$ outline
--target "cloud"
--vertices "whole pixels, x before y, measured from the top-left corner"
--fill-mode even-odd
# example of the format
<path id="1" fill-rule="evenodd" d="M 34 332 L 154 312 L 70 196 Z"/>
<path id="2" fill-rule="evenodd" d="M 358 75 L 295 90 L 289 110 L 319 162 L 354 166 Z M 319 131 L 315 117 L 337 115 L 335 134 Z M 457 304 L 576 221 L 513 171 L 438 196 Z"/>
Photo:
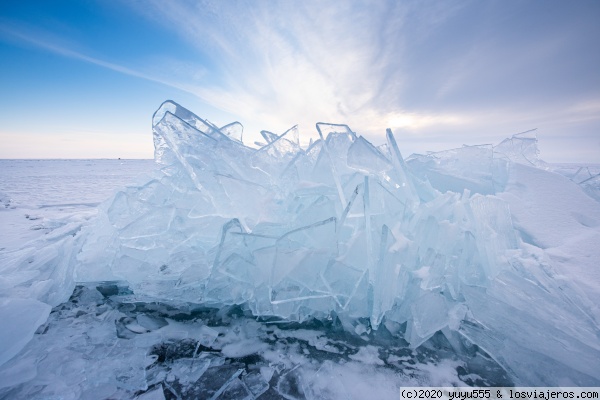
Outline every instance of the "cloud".
<path id="1" fill-rule="evenodd" d="M 278 132 L 299 122 L 302 131 L 312 131 L 316 121 L 346 123 L 359 133 L 382 138 L 386 127 L 401 131 L 407 139 L 457 137 L 465 144 L 487 139 L 482 132 L 517 132 L 551 122 L 562 124 L 594 120 L 597 114 L 598 85 L 585 85 L 572 71 L 587 70 L 586 64 L 577 57 L 564 57 L 582 37 L 574 24 L 568 24 L 557 10 L 539 17 L 543 20 L 530 24 L 530 16 L 537 5 L 470 2 L 437 3 L 424 8 L 422 2 L 310 1 L 172 1 L 149 0 L 142 2 L 123 1 L 122 6 L 160 26 L 179 41 L 140 52 L 136 66 L 124 65 L 122 60 L 112 61 L 106 54 L 94 57 L 79 45 L 30 27 L 2 24 L 2 34 L 49 51 L 135 77 L 159 83 L 193 94 L 202 101 L 226 112 L 247 124 Z"/>
<path id="2" fill-rule="evenodd" d="M 316 120 L 347 123 L 359 132 L 382 136 L 385 128 L 400 129 L 409 134 L 428 133 L 432 130 L 453 131 L 460 127 L 476 132 L 492 124 L 514 120 L 517 130 L 528 129 L 536 121 L 548 114 L 548 109 L 530 101 L 537 98 L 527 85 L 539 58 L 546 60 L 560 51 L 565 45 L 558 32 L 536 41 L 534 47 L 529 41 L 512 42 L 498 33 L 503 20 L 492 21 L 491 28 L 476 30 L 490 21 L 474 21 L 469 19 L 489 15 L 495 8 L 472 11 L 470 3 L 437 4 L 433 7 L 424 7 L 418 2 L 370 2 L 351 1 L 340 3 L 306 1 L 299 3 L 273 1 L 263 2 L 195 2 L 183 1 L 165 2 L 156 0 L 145 3 L 136 10 L 178 35 L 197 49 L 198 53 L 214 62 L 215 68 L 206 75 L 206 80 L 192 87 L 183 81 L 177 83 L 207 102 L 245 120 L 258 121 L 269 129 L 280 129 L 299 122 L 303 129 L 311 129 Z M 519 57 L 514 57 L 511 48 L 519 48 Z M 523 106 L 528 100 L 530 108 L 525 111 Z"/>
<path id="3" fill-rule="evenodd" d="M 150 1 L 138 6 L 137 11 L 170 30 L 178 33 L 182 39 L 194 45 L 202 56 L 213 60 L 216 67 L 204 84 L 191 87 L 184 82 L 177 83 L 213 105 L 243 118 L 259 120 L 266 126 L 282 126 L 299 123 L 304 127 L 312 126 L 316 121 L 346 122 L 361 129 L 382 125 L 380 121 L 387 121 L 409 129 L 431 124 L 456 123 L 460 118 L 443 116 L 425 109 L 401 111 L 398 103 L 404 83 L 410 78 L 402 69 L 402 61 L 407 43 L 402 31 L 414 12 L 414 6 L 387 2 L 372 3 L 358 2 L 301 2 L 178 2 Z M 445 13 L 438 5 L 436 12 L 423 13 L 421 20 L 428 23 L 439 23 L 454 11 Z M 419 25 L 419 37 L 426 37 L 426 29 Z"/>
<path id="4" fill-rule="evenodd" d="M 80 51 L 68 47 L 60 43 L 62 38 L 57 38 L 48 32 L 24 26 L 20 26 L 13 24 L 0 24 L 0 35 L 6 38 L 37 47 L 46 51 L 66 57 L 95 65 L 126 75 L 158 83 L 194 94 L 199 92 L 192 87 L 182 82 L 194 82 L 194 78 L 202 72 L 197 69 L 193 69 L 187 64 L 175 61 L 171 61 L 169 68 L 171 72 L 175 71 L 175 76 L 179 76 L 182 78 L 180 82 L 164 78 L 159 75 L 147 73 L 118 64 L 90 56 Z"/>
<path id="5" fill-rule="evenodd" d="M 60 45 L 44 38 L 52 35 L 46 35 L 38 31 L 38 32 L 23 27 L 11 26 L 3 23 L 0 27 L 0 33 L 5 36 L 27 44 L 32 45 L 53 53 L 66 57 L 75 59 L 93 64 L 119 72 L 124 74 L 146 79 L 150 79 L 143 74 L 125 67 L 88 56 L 84 54 Z"/>

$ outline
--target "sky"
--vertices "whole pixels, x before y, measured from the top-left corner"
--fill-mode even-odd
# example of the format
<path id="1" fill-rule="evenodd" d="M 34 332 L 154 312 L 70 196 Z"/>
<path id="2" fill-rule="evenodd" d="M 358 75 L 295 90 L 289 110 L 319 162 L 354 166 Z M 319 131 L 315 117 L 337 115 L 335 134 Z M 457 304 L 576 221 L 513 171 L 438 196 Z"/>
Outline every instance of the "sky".
<path id="1" fill-rule="evenodd" d="M 315 122 L 344 123 L 376 145 L 385 142 L 385 128 L 392 128 L 403 155 L 448 149 L 467 145 L 495 143 L 516 133 L 537 128 L 541 158 L 549 162 L 600 163 L 600 0 L 432 1 L 336 1 L 70 0 L 0 0 L 0 158 L 153 158 L 151 116 L 164 100 L 171 99 L 219 126 L 238 120 L 245 126 L 244 141 L 250 143 L 260 139 L 260 130 L 281 133 L 298 123 L 304 144 L 316 136 Z"/>

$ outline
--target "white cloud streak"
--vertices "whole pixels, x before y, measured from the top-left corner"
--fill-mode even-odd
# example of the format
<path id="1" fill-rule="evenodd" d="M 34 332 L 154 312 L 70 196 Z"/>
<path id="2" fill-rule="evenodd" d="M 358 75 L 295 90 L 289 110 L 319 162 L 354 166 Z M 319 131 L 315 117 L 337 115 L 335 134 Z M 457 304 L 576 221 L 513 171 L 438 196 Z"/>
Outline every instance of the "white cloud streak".
<path id="1" fill-rule="evenodd" d="M 162 61 L 162 65 L 167 67 L 162 71 L 145 72 L 87 55 L 83 52 L 67 47 L 56 40 L 52 41 L 45 38 L 53 36 L 45 32 L 28 27 L 5 24 L 0 24 L 0 35 L 19 42 L 34 46 L 52 53 L 91 64 L 126 75 L 154 82 L 195 95 L 208 103 L 212 96 L 210 91 L 195 86 L 195 82 L 199 80 L 206 73 L 200 69 L 195 69 L 187 63 L 172 60 Z M 180 79 L 170 79 L 171 75 Z"/>
<path id="2" fill-rule="evenodd" d="M 123 74 L 154 81 L 157 81 L 156 79 L 139 72 L 120 65 L 98 59 L 59 45 L 51 42 L 42 38 L 44 35 L 23 28 L 11 27 L 7 25 L 0 25 L 0 33 L 7 37 L 12 38 L 24 43 L 32 45 L 53 53 L 66 57 L 79 60 L 106 68 Z M 158 81 L 160 84 L 166 82 Z"/>

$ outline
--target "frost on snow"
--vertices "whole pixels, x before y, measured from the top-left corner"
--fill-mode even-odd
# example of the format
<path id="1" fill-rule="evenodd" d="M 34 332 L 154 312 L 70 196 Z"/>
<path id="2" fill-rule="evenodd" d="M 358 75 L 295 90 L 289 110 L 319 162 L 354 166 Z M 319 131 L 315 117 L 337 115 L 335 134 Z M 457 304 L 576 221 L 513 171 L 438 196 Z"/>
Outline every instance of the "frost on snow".
<path id="1" fill-rule="evenodd" d="M 562 382 L 590 386 L 600 383 L 600 334 L 594 306 L 552 268 L 542 249 L 525 240 L 514 223 L 508 203 L 501 197 L 515 163 L 543 169 L 545 164 L 538 159 L 537 140 L 531 131 L 511 137 L 498 145 L 465 146 L 458 149 L 403 158 L 393 133 L 388 129 L 384 146 L 376 147 L 345 125 L 317 123 L 320 139 L 302 148 L 296 126 L 280 135 L 265 131 L 261 133 L 266 143 L 256 150 L 242 143 L 242 125 L 236 122 L 220 128 L 167 100 L 152 117 L 157 170 L 148 182 L 120 190 L 103 208 L 95 223 L 69 245 L 78 247 L 75 281 L 125 280 L 136 295 L 213 306 L 241 305 L 255 316 L 275 320 L 303 322 L 312 319 L 338 319 L 347 331 L 359 334 L 383 328 L 415 349 L 440 332 L 457 354 L 475 345 L 484 350 L 518 383 L 555 385 Z"/>

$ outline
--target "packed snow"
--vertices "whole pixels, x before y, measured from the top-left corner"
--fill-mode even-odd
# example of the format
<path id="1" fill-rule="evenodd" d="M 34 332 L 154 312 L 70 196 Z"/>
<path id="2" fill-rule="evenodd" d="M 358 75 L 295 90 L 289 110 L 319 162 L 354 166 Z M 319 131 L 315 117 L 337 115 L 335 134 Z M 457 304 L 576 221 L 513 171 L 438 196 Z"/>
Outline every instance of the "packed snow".
<path id="1" fill-rule="evenodd" d="M 169 100 L 153 116 L 155 162 L 135 161 L 1 161 L 2 239 L 0 254 L 0 317 L 12 323 L 0 333 L 0 396 L 14 398 L 110 398 L 363 398 L 376 389 L 379 398 L 394 398 L 400 386 L 454 386 L 458 385 L 593 386 L 600 384 L 600 274 L 597 261 L 600 255 L 600 166 L 550 165 L 539 159 L 535 132 L 520 133 L 495 145 L 477 145 L 403 158 L 400 141 L 388 129 L 385 144 L 376 146 L 345 125 L 317 123 L 320 139 L 302 147 L 297 126 L 279 135 L 263 130 L 264 142 L 251 147 L 243 143 L 243 127 L 237 122 L 220 128 Z"/>

